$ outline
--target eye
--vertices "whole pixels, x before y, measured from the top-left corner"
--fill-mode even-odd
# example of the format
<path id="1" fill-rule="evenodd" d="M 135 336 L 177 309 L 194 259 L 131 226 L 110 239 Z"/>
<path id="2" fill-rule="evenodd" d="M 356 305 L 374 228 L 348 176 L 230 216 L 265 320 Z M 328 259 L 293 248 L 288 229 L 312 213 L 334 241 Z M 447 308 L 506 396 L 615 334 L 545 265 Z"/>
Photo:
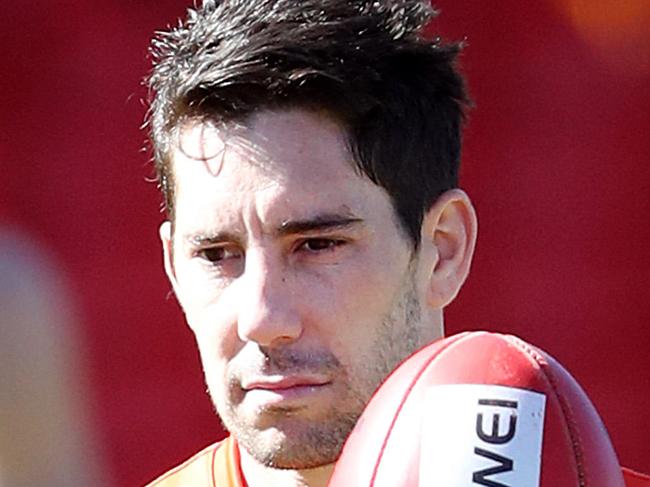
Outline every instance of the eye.
<path id="1" fill-rule="evenodd" d="M 241 250 L 233 246 L 220 246 L 216 247 L 209 247 L 198 250 L 196 254 L 205 261 L 211 264 L 222 264 L 229 260 L 239 259 L 242 255 Z"/>
<path id="2" fill-rule="evenodd" d="M 299 248 L 300 250 L 304 250 L 311 253 L 317 253 L 329 251 L 341 246 L 345 244 L 345 241 L 339 239 L 327 238 L 310 238 L 303 241 Z"/>

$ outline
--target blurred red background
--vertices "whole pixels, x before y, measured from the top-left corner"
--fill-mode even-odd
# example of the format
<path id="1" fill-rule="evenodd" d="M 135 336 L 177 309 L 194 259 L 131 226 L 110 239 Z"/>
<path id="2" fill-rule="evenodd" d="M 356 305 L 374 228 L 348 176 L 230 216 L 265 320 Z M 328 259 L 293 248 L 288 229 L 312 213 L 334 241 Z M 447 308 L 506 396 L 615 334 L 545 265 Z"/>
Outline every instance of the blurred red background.
<path id="1" fill-rule="evenodd" d="M 449 39 L 465 39 L 467 46 L 460 60 L 476 104 L 466 131 L 462 185 L 472 197 L 479 213 L 479 243 L 472 275 L 447 317 L 448 332 L 482 328 L 517 334 L 543 348 L 560 360 L 581 382 L 602 415 L 623 464 L 648 471 L 650 393 L 650 217 L 650 91 L 649 4 L 641 0 L 588 2 L 576 0 L 519 1 L 439 0 L 441 15 L 431 29 Z M 163 219 L 156 185 L 146 180 L 153 175 L 141 130 L 146 93 L 139 83 L 148 71 L 147 46 L 152 32 L 174 23 L 188 5 L 180 0 L 97 0 L 93 2 L 5 2 L 0 43 L 4 67 L 0 81 L 2 190 L 0 194 L 0 225 L 19 230 L 56 260 L 63 286 L 68 286 L 77 312 L 82 373 L 86 386 L 84 396 L 110 485 L 141 485 L 223 434 L 205 391 L 197 351 L 163 273 L 156 228 Z"/>

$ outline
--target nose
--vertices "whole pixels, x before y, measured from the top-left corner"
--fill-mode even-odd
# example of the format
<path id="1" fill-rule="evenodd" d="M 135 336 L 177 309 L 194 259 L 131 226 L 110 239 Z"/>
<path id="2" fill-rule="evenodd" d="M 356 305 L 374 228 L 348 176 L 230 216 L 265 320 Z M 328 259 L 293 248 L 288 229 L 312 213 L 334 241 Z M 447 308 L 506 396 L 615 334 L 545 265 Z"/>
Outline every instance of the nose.
<path id="1" fill-rule="evenodd" d="M 247 342 L 255 342 L 261 346 L 270 347 L 294 341 L 299 338 L 303 330 L 300 316 L 296 309 L 297 294 L 292 286 L 292 281 L 286 268 L 280 260 L 264 255 L 260 252 L 250 252 L 247 254 L 244 274 L 240 277 L 239 308 L 237 319 L 237 330 L 240 340 Z"/>

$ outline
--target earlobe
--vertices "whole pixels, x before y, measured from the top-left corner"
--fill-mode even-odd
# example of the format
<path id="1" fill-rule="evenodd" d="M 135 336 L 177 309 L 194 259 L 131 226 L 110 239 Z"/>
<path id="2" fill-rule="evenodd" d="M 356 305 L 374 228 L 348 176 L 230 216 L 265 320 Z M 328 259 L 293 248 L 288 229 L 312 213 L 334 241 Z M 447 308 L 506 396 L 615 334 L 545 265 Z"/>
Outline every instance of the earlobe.
<path id="1" fill-rule="evenodd" d="M 428 298 L 429 305 L 437 308 L 441 308 L 451 303 L 458 293 L 469 272 L 473 255 L 477 233 L 477 223 L 476 214 L 469 198 L 465 192 L 459 189 L 452 189 L 442 194 L 426 214 L 422 226 L 422 255 L 429 255 L 428 262 L 429 267 Z"/>

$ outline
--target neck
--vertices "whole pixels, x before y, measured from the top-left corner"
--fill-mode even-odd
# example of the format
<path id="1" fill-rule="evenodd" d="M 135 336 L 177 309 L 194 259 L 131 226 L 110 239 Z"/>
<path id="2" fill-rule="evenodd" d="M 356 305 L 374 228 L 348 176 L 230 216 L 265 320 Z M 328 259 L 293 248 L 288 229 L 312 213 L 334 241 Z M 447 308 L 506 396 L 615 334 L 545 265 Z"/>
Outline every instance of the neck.
<path id="1" fill-rule="evenodd" d="M 326 487 L 328 481 L 333 471 L 333 464 L 323 466 L 310 469 L 301 470 L 279 469 L 274 468 L 261 464 L 253 459 L 243 448 L 240 450 L 241 468 L 244 476 L 249 487 Z"/>

